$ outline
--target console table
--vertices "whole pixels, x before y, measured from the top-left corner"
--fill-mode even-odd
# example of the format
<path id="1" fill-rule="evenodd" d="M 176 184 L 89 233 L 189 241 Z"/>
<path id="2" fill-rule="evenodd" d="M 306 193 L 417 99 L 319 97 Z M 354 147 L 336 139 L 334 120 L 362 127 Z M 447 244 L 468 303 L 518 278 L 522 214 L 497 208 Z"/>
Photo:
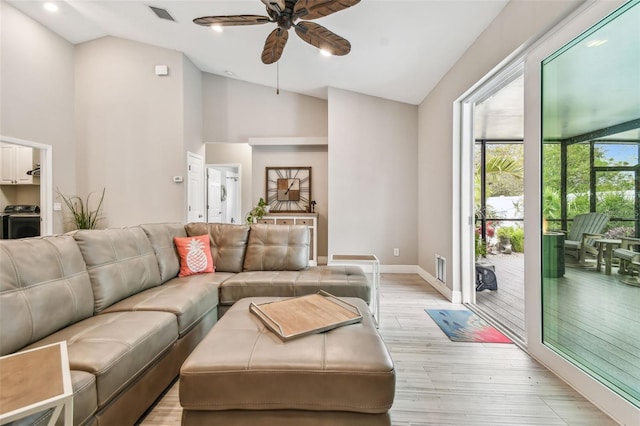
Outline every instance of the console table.
<path id="1" fill-rule="evenodd" d="M 64 426 L 73 426 L 73 396 L 66 341 L 50 345 L 5 356 L 0 359 L 0 424 L 5 424 L 48 409 L 55 408 L 47 425 L 51 426 L 55 423 L 64 407 Z"/>
<path id="2" fill-rule="evenodd" d="M 310 266 L 317 266 L 317 245 L 318 213 L 269 213 L 258 220 L 258 223 L 265 224 L 288 225 L 305 225 L 309 227 L 310 239 L 309 262 Z"/>
<path id="3" fill-rule="evenodd" d="M 341 264 L 346 265 L 354 265 L 365 266 L 365 273 L 371 273 L 372 277 L 371 311 L 373 316 L 376 327 L 379 327 L 380 321 L 380 298 L 379 294 L 380 272 L 379 259 L 374 255 L 355 255 L 333 254 L 330 257 L 328 264 L 331 265 Z"/>

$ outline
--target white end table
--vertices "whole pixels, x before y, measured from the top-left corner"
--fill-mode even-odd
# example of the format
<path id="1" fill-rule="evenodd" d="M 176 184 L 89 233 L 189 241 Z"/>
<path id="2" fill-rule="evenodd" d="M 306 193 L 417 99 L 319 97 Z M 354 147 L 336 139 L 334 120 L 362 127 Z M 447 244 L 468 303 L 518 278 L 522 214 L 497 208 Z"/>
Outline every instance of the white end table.
<path id="1" fill-rule="evenodd" d="M 380 298 L 379 294 L 380 272 L 379 260 L 375 255 L 365 254 L 346 255 L 342 254 L 332 254 L 329 259 L 328 264 L 333 265 L 341 264 L 346 265 L 351 265 L 366 266 L 369 268 L 365 268 L 365 272 L 370 272 L 372 275 L 372 290 L 370 307 L 376 327 L 379 327 L 380 323 Z"/>
<path id="2" fill-rule="evenodd" d="M 64 341 L 38 348 L 9 355 L 0 358 L 0 424 L 5 424 L 54 407 L 54 411 L 47 426 L 54 426 L 64 407 L 64 426 L 73 426 L 73 394 L 66 342 Z"/>

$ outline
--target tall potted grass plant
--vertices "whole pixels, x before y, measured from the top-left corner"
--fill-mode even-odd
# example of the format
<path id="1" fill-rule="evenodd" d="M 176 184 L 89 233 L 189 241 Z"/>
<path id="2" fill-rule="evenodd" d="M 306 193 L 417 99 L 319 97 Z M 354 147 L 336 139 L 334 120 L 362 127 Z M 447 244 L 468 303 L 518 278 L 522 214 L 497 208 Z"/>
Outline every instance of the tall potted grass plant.
<path id="1" fill-rule="evenodd" d="M 104 188 L 97 203 L 97 207 L 92 210 L 91 207 L 91 198 L 94 193 L 89 193 L 85 199 L 76 195 L 63 195 L 58 188 L 56 191 L 68 209 L 71 215 L 71 222 L 76 229 L 95 229 L 98 222 L 101 218 L 100 214 L 102 209 L 106 188 Z"/>

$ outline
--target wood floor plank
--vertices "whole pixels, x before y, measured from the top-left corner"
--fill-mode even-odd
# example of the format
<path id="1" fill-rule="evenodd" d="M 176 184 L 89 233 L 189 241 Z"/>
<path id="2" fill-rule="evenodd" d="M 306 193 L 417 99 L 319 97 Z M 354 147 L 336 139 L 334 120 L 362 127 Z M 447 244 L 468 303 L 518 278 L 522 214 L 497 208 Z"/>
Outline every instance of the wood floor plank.
<path id="1" fill-rule="evenodd" d="M 396 371 L 396 396 L 390 413 L 394 426 L 473 425 L 586 425 L 603 426 L 616 424 L 562 381 L 513 344 L 494 344 L 455 342 L 449 340 L 423 309 L 462 308 L 449 302 L 417 275 L 383 274 L 381 282 L 381 326 L 379 330 L 393 358 Z M 180 409 L 178 397 L 178 387 L 176 383 L 140 424 L 147 426 L 176 426 L 180 424 Z"/>
<path id="2" fill-rule="evenodd" d="M 545 342 L 573 359 L 587 371 L 616 387 L 619 393 L 628 395 L 637 399 L 640 392 L 640 288 L 624 284 L 615 267 L 611 276 L 569 261 L 563 277 L 545 278 L 542 286 L 544 327 L 543 334 Z M 502 324 L 524 342 L 524 319 L 520 322 L 518 313 L 524 313 L 524 254 L 515 254 L 489 256 L 490 262 L 494 264 L 498 281 L 498 291 L 484 291 L 476 293 L 477 303 L 475 309 L 495 322 Z"/>

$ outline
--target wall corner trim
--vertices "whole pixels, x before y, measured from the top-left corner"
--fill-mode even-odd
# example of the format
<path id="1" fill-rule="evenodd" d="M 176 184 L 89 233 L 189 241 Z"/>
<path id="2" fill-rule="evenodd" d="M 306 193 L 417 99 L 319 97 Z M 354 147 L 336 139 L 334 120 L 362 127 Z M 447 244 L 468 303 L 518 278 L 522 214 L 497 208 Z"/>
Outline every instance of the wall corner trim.
<path id="1" fill-rule="evenodd" d="M 275 137 L 271 138 L 251 137 L 247 139 L 250 146 L 283 146 L 302 145 L 307 146 L 328 145 L 328 137 Z"/>

